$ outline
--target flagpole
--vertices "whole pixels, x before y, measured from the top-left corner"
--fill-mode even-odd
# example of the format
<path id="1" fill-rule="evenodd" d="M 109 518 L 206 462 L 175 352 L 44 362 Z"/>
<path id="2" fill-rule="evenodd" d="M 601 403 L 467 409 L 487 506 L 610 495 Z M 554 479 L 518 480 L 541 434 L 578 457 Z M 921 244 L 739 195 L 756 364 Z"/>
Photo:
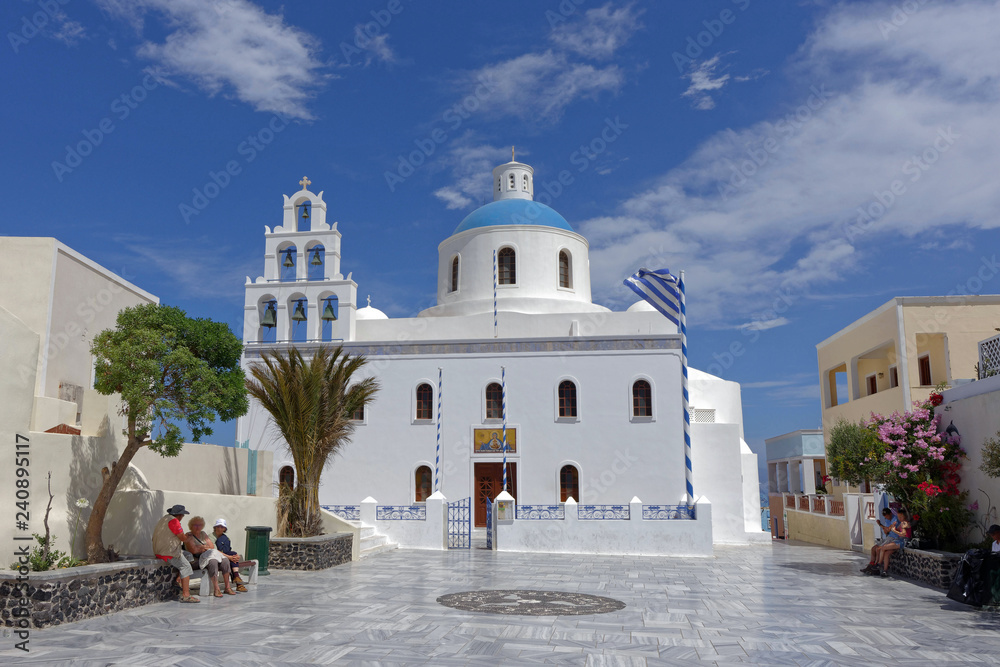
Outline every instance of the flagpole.
<path id="1" fill-rule="evenodd" d="M 440 465 L 441 443 L 442 415 L 442 368 L 438 367 L 439 374 L 438 383 L 437 437 L 436 450 L 435 465 L 434 492 L 440 491 Z"/>
<path id="2" fill-rule="evenodd" d="M 507 491 L 507 453 L 508 449 L 506 431 L 506 398 L 505 375 L 505 367 L 501 366 L 501 386 L 502 392 L 501 396 L 502 402 L 502 440 L 503 462 L 502 481 L 503 491 Z"/>
<path id="3" fill-rule="evenodd" d="M 691 440 L 690 431 L 690 419 L 688 381 L 688 363 L 686 317 L 685 273 L 682 269 L 679 273 L 678 286 L 680 311 L 679 316 L 679 326 L 681 337 L 682 367 L 682 385 L 684 428 L 686 487 L 689 505 L 693 505 L 694 501 Z"/>
<path id="4" fill-rule="evenodd" d="M 498 280 L 497 257 L 497 252 L 494 248 L 493 255 L 493 278 L 494 324 L 494 338 L 498 338 L 498 311 L 497 302 Z"/>

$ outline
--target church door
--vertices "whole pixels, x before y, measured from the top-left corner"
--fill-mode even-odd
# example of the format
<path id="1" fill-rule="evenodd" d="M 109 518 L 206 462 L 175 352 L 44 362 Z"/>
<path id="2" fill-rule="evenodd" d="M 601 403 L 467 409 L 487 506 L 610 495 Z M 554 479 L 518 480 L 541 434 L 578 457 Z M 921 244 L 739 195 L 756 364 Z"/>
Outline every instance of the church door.
<path id="1" fill-rule="evenodd" d="M 503 490 L 502 479 L 502 463 L 498 462 L 481 463 L 477 462 L 475 466 L 475 527 L 486 527 L 486 506 Z M 517 494 L 516 473 L 517 464 L 508 462 L 508 492 L 516 498 Z"/>

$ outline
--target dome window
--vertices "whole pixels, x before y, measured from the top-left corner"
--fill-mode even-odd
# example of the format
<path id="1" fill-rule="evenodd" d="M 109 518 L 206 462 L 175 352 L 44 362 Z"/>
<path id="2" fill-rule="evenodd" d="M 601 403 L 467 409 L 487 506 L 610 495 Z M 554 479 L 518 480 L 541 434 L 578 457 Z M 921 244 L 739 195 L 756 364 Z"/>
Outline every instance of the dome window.
<path id="1" fill-rule="evenodd" d="M 515 182 L 515 177 L 514 173 L 510 173 L 509 176 L 509 190 L 514 190 L 516 189 Z"/>
<path id="2" fill-rule="evenodd" d="M 514 249 L 506 247 L 500 250 L 498 254 L 498 262 L 499 274 L 498 283 L 501 285 L 516 285 L 516 255 Z"/>
<path id="3" fill-rule="evenodd" d="M 529 192 L 529 179 L 527 174 L 524 174 L 522 180 L 522 190 L 525 192 Z"/>
<path id="4" fill-rule="evenodd" d="M 559 287 L 568 289 L 572 288 L 571 264 L 570 262 L 569 253 L 564 250 L 560 251 L 558 256 L 559 270 Z"/>
<path id="5" fill-rule="evenodd" d="M 458 291 L 459 285 L 459 257 L 455 256 L 452 261 L 451 266 L 450 292 L 454 292 Z"/>

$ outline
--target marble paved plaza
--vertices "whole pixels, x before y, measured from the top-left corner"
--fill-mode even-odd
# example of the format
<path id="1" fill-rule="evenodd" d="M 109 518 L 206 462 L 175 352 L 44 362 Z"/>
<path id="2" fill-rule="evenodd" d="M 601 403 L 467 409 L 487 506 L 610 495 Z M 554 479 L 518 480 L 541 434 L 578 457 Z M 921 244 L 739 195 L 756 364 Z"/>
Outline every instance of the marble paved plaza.
<path id="1" fill-rule="evenodd" d="M 717 548 L 712 559 L 688 559 L 467 552 L 395 551 L 319 573 L 275 572 L 248 594 L 189 605 L 165 603 L 31 633 L 31 654 L 14 651 L 9 636 L 0 647 L 0 664 L 73 665 L 282 665 L 343 664 L 516 665 L 542 663 L 585 665 L 673 665 L 753 663 L 773 665 L 930 665 L 997 664 L 1000 660 L 1000 616 L 951 602 L 942 592 L 905 581 L 864 577 L 857 572 L 862 560 L 857 554 L 806 545 L 779 544 L 744 548 Z M 616 598 L 627 606 L 607 614 L 552 617 L 489 615 L 447 608 L 434 601 L 443 594 L 486 589 L 534 589 L 577 592 Z"/>

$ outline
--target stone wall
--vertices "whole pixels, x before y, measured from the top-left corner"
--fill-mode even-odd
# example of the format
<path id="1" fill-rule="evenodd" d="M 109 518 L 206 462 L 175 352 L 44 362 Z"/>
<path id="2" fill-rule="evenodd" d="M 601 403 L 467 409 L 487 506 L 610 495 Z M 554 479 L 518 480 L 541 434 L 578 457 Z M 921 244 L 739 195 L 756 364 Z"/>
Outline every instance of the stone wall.
<path id="1" fill-rule="evenodd" d="M 929 551 L 907 548 L 902 553 L 893 555 L 890 561 L 889 574 L 915 580 L 943 589 L 949 588 L 962 556 L 954 553 Z"/>
<path id="2" fill-rule="evenodd" d="M 334 533 L 334 534 L 305 538 L 271 538 L 268 569 L 289 570 L 322 570 L 352 561 L 353 534 L 349 533 Z"/>
<path id="3" fill-rule="evenodd" d="M 30 627 L 41 628 L 112 613 L 121 610 L 174 599 L 177 590 L 173 582 L 176 575 L 170 566 L 158 559 L 138 560 L 29 573 L 26 583 L 13 571 L 0 571 L 0 617 L 6 627 L 15 627 L 22 623 L 26 610 Z"/>

